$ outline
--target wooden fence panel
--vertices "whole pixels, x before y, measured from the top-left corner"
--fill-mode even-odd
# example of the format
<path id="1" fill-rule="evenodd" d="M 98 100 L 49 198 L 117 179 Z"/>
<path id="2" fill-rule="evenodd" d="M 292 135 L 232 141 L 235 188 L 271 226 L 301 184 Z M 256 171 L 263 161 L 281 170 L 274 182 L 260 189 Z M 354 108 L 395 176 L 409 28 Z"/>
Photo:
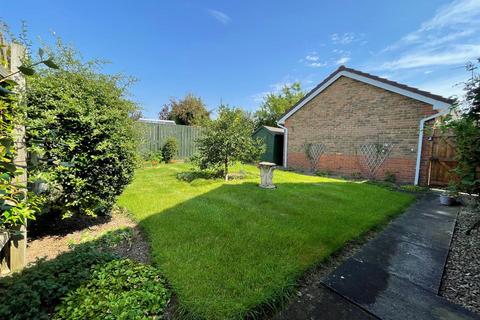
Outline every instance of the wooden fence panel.
<path id="1" fill-rule="evenodd" d="M 184 159 L 193 156 L 197 150 L 196 140 L 200 137 L 204 129 L 200 127 L 196 127 L 180 125 L 164 124 L 146 121 L 140 121 L 142 136 L 140 149 L 142 153 L 151 152 L 160 152 L 167 139 L 171 136 L 177 140 L 179 147 L 179 152 L 176 158 L 179 159 Z"/>

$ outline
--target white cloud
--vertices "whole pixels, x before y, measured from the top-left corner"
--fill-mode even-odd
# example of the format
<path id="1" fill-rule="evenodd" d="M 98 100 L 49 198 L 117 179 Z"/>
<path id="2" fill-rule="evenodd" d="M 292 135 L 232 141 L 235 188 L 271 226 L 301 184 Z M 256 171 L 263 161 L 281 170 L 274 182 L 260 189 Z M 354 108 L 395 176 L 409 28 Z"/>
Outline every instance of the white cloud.
<path id="1" fill-rule="evenodd" d="M 207 9 L 207 13 L 212 17 L 223 24 L 227 25 L 228 24 L 231 22 L 231 18 L 225 13 L 220 11 L 211 9 Z"/>
<path id="2" fill-rule="evenodd" d="M 313 55 L 307 55 L 305 58 L 305 60 L 314 62 L 319 60 L 319 56 L 315 55 L 311 54 Z"/>
<path id="3" fill-rule="evenodd" d="M 398 42 L 386 48 L 387 51 L 397 49 L 410 44 L 421 44 L 427 46 L 436 45 L 455 40 L 471 35 L 477 31 L 480 24 L 480 1 L 476 0 L 456 0 L 449 4 L 440 8 L 432 18 L 422 23 L 419 29 L 406 35 Z"/>
<path id="4" fill-rule="evenodd" d="M 433 17 L 422 23 L 418 29 L 402 37 L 400 40 L 384 49 L 381 53 L 397 57 L 391 58 L 378 67 L 378 56 L 374 64 L 376 65 L 371 69 L 392 70 L 418 68 L 429 66 L 440 66 L 464 64 L 468 61 L 480 57 L 480 38 L 478 31 L 480 28 L 480 0 L 456 0 L 447 5 L 442 7 L 436 11 Z"/>
<path id="5" fill-rule="evenodd" d="M 311 62 L 313 63 L 309 63 L 308 66 L 316 68 L 327 66 L 329 64 L 326 62 Z"/>
<path id="6" fill-rule="evenodd" d="M 480 45 L 457 45 L 449 47 L 442 50 L 429 50 L 431 51 L 421 50 L 408 53 L 397 59 L 383 63 L 379 68 L 381 70 L 392 70 L 418 68 L 430 66 L 449 65 L 459 65 L 464 64 L 468 61 L 480 57 Z"/>
<path id="7" fill-rule="evenodd" d="M 433 18 L 428 21 L 423 23 L 420 28 L 419 32 L 428 31 L 434 29 L 446 27 L 453 25 L 467 25 L 473 22 L 479 23 L 478 18 L 479 13 L 480 15 L 480 1 L 476 0 L 456 0 L 450 4 L 443 7 L 437 10 L 436 14 Z"/>
<path id="8" fill-rule="evenodd" d="M 312 85 L 315 82 L 311 78 L 313 75 L 306 76 L 301 79 L 294 77 L 290 75 L 286 75 L 282 80 L 275 83 L 269 85 L 269 90 L 257 93 L 252 95 L 251 98 L 256 104 L 261 103 L 264 99 L 264 97 L 271 93 L 276 94 L 280 93 L 285 86 L 291 86 L 296 82 L 300 82 L 304 90 L 310 90 Z"/>
<path id="9" fill-rule="evenodd" d="M 334 44 L 340 44 L 344 45 L 349 44 L 353 42 L 359 41 L 363 36 L 364 35 L 359 35 L 352 32 L 347 32 L 342 34 L 334 33 L 331 34 L 331 39 Z"/>
<path id="10" fill-rule="evenodd" d="M 346 62 L 350 61 L 350 57 L 345 56 L 343 57 L 342 57 L 335 62 L 335 63 L 340 65 L 343 64 L 348 63 Z"/>
<path id="11" fill-rule="evenodd" d="M 312 52 L 305 56 L 305 58 L 300 60 L 300 62 L 304 62 L 306 66 L 317 68 L 325 66 L 329 63 L 320 61 L 320 58 L 317 52 Z"/>
<path id="12" fill-rule="evenodd" d="M 419 84 L 418 87 L 433 93 L 447 97 L 453 96 L 462 97 L 464 93 L 463 90 L 463 85 L 462 83 L 466 78 L 464 73 L 457 76 L 437 79 Z"/>

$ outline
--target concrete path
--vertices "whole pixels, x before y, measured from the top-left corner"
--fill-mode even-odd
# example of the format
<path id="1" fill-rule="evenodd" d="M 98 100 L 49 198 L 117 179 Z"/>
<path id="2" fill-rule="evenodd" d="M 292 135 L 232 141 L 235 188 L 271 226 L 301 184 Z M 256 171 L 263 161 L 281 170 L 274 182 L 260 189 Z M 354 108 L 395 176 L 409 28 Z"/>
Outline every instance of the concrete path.
<path id="1" fill-rule="evenodd" d="M 310 290 L 318 290 L 313 299 L 304 297 L 277 315 L 274 319 L 381 319 L 385 320 L 408 319 L 480 319 L 478 316 L 457 305 L 450 303 L 438 294 L 459 207 L 446 207 L 439 205 L 437 194 L 428 194 L 414 204 L 401 215 L 392 221 L 378 237 L 368 243 L 353 256 L 346 261 L 323 280 L 320 286 Z"/>

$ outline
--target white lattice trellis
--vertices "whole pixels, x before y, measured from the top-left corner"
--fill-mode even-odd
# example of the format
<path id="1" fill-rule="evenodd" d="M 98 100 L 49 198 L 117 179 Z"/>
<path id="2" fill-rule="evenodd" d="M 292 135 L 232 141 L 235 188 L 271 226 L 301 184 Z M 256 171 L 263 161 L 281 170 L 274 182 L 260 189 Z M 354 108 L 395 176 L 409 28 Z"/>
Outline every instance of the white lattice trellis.
<path id="1" fill-rule="evenodd" d="M 359 149 L 362 159 L 365 165 L 373 176 L 377 170 L 378 170 L 389 156 L 393 148 L 393 144 L 389 143 L 374 143 L 370 144 L 365 144 L 360 146 Z"/>
<path id="2" fill-rule="evenodd" d="M 326 148 L 324 144 L 318 143 L 309 143 L 305 145 L 306 150 L 306 154 L 311 166 L 312 171 L 317 167 L 319 160 L 321 156 L 325 151 Z"/>

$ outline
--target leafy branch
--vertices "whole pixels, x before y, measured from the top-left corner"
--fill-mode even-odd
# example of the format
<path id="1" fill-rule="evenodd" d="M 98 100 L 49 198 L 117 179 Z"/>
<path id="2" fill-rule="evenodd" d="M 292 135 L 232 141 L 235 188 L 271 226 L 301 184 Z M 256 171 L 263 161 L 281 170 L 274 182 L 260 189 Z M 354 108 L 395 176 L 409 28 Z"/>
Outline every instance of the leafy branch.
<path id="1" fill-rule="evenodd" d="M 31 76 L 35 74 L 35 70 L 34 67 L 42 64 L 52 69 L 59 69 L 58 65 L 56 64 L 52 58 L 43 59 L 44 55 L 44 51 L 41 47 L 38 51 L 38 54 L 41 60 L 37 62 L 27 65 L 22 65 L 18 67 L 18 70 L 5 76 L 1 78 L 0 79 L 0 83 L 6 81 L 6 79 L 11 77 L 17 74 L 21 73 L 27 76 Z"/>

